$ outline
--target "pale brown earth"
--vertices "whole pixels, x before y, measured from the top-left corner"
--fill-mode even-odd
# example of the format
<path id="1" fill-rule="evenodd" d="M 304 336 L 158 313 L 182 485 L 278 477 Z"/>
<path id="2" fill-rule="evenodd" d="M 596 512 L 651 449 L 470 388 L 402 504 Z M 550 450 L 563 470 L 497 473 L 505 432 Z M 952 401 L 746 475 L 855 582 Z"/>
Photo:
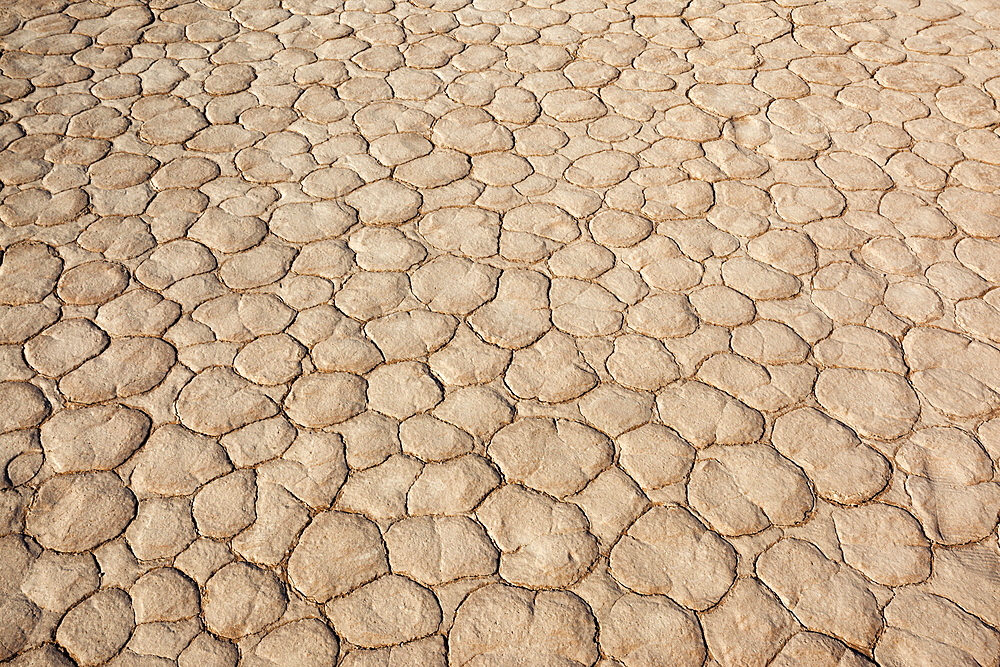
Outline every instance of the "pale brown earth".
<path id="1" fill-rule="evenodd" d="M 323 667 L 997 667 L 1000 663 L 1000 139 L 1000 7 L 995 0 L 762 1 L 680 0 L 20 0 L 0 5 L 0 662 L 21 667 Z"/>

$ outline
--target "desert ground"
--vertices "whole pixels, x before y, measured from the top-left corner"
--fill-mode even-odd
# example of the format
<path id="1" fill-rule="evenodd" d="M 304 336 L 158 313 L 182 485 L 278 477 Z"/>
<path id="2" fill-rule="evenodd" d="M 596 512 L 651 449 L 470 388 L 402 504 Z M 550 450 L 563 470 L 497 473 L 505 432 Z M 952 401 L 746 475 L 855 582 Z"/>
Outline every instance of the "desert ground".
<path id="1" fill-rule="evenodd" d="M 26 667 L 992 667 L 1000 665 L 1000 75 L 1000 7 L 995 0 L 5 0 L 0 11 L 0 663 Z"/>

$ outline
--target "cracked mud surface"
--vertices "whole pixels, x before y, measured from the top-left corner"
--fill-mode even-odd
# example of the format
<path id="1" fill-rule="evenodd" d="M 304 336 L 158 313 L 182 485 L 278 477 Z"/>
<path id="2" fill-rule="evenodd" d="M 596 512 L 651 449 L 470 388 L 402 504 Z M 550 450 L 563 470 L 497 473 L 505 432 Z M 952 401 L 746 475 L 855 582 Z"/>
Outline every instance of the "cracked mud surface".
<path id="1" fill-rule="evenodd" d="M 991 0 L 764 1 L 678 0 L 19 0 L 0 9 L 0 663 L 26 666 L 342 667 L 968 667 L 1000 665 L 1000 138 L 1000 11 Z"/>

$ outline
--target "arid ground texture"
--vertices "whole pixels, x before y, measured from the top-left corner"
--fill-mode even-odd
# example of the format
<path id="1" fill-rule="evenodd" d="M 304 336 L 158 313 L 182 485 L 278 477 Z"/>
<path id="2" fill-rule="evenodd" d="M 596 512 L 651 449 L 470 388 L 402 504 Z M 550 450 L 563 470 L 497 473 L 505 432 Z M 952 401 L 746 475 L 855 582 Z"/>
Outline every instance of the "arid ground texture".
<path id="1" fill-rule="evenodd" d="M 998 0 L 5 0 L 0 13 L 0 664 L 34 667 L 999 667 L 1000 649 L 1000 25 Z"/>

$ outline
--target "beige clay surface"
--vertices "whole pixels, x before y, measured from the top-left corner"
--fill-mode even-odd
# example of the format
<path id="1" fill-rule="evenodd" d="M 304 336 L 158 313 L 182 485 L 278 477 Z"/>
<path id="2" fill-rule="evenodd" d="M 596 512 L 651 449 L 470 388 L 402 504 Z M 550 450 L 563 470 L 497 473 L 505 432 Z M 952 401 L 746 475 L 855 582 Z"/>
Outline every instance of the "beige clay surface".
<path id="1" fill-rule="evenodd" d="M 995 0 L 4 0 L 0 14 L 0 662 L 18 667 L 997 667 L 1000 662 L 1000 111 L 1000 7 Z"/>

